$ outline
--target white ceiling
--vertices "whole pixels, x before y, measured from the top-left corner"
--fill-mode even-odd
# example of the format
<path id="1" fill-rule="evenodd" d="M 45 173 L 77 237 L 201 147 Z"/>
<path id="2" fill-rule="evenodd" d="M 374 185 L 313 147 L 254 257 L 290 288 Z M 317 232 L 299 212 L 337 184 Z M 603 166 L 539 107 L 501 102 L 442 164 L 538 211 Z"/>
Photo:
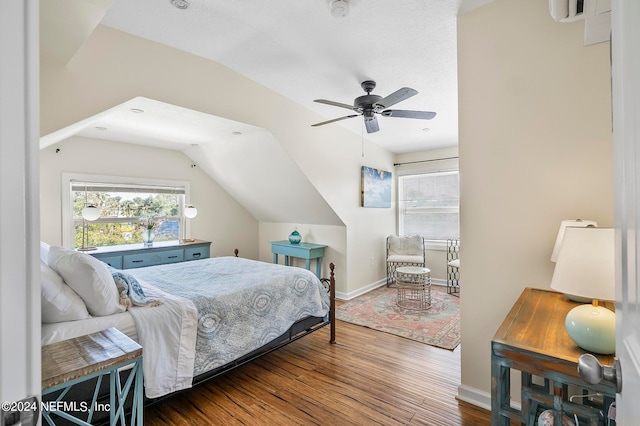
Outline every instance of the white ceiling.
<path id="1" fill-rule="evenodd" d="M 338 19 L 330 15 L 329 0 L 281 0 L 277 1 L 251 0 L 238 1 L 188 0 L 189 8 L 184 10 L 177 9 L 167 0 L 114 0 L 101 22 L 105 25 L 168 45 L 218 62 L 319 114 L 327 120 L 351 114 L 347 109 L 314 103 L 314 99 L 322 98 L 348 104 L 356 97 L 364 94 L 360 86 L 361 81 L 372 79 L 378 83 L 373 93 L 385 96 L 404 86 L 413 87 L 419 94 L 398 104 L 392 108 L 434 111 L 438 114 L 432 121 L 377 116 L 381 130 L 366 137 L 392 152 L 401 153 L 457 145 L 456 17 L 464 0 L 350 0 L 350 14 Z M 185 119 L 193 123 L 192 139 L 183 139 L 189 143 L 199 143 L 199 132 L 211 130 L 205 114 Z M 104 123 L 113 139 L 112 129 L 118 128 L 120 141 L 126 141 L 129 127 L 125 116 L 123 121 Z M 362 118 L 357 117 L 328 125 L 343 125 L 359 135 L 363 131 Z M 148 105 L 144 114 L 149 121 L 154 114 L 159 121 L 168 113 L 166 109 L 156 110 Z M 161 146 L 175 141 L 169 132 L 153 135 Z M 95 127 L 101 124 L 93 122 L 85 130 L 85 136 L 97 137 Z M 466 10 L 490 0 L 470 0 L 463 5 Z M 129 128 L 137 130 L 135 138 L 140 141 L 139 120 Z M 102 119 L 116 119 L 116 115 Z"/>
<path id="2" fill-rule="evenodd" d="M 437 111 L 437 116 L 432 120 L 379 117 L 380 132 L 364 135 L 395 154 L 457 145 L 456 15 L 492 0 L 351 0 L 351 12 L 346 18 L 333 18 L 329 11 L 329 0 L 245 0 L 241 1 L 189 0 L 190 8 L 178 10 L 167 0 L 40 0 L 41 55 L 54 63 L 67 64 L 99 23 L 214 60 L 317 113 L 320 121 L 351 114 L 347 109 L 314 103 L 314 99 L 323 98 L 347 104 L 364 93 L 359 86 L 363 80 L 373 79 L 379 84 L 373 93 L 385 96 L 404 86 L 417 89 L 417 95 L 398 104 L 392 108 Z M 177 150 L 188 156 L 260 221 L 341 225 L 341 220 L 270 132 L 261 128 L 142 97 L 136 97 L 119 105 L 43 136 L 40 146 L 44 148 L 75 135 Z M 345 126 L 358 135 L 364 132 L 361 116 L 327 126 Z M 282 191 L 279 182 L 288 182 L 287 191 Z"/>

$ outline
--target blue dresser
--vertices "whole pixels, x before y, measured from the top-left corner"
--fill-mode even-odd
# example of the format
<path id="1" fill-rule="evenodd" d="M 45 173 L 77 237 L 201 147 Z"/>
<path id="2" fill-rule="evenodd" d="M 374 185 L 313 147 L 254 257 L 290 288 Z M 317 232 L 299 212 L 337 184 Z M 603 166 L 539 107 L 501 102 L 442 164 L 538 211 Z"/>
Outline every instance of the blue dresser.
<path id="1" fill-rule="evenodd" d="M 210 246 L 211 242 L 199 240 L 195 240 L 192 242 L 181 242 L 175 241 L 154 242 L 153 247 L 145 247 L 141 244 L 119 245 L 114 246 L 100 247 L 97 250 L 87 253 L 115 268 L 120 269 L 129 269 L 164 264 L 195 260 L 202 259 L 210 257 Z"/>
<path id="2" fill-rule="evenodd" d="M 297 244 L 292 244 L 287 240 L 282 241 L 271 242 L 273 257 L 273 263 L 278 264 L 278 255 L 281 254 L 285 256 L 284 264 L 289 267 L 289 258 L 293 257 L 305 259 L 305 265 L 306 269 L 310 270 L 310 259 L 316 259 L 316 275 L 320 279 L 322 259 L 324 254 L 324 250 L 327 246 L 325 245 L 301 242 Z"/>

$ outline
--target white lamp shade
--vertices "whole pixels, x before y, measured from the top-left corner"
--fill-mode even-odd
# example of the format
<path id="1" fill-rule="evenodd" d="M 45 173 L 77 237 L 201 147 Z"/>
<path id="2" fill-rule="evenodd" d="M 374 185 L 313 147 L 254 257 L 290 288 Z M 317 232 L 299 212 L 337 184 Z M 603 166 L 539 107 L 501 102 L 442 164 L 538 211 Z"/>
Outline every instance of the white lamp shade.
<path id="1" fill-rule="evenodd" d="M 560 248 L 551 284 L 551 288 L 564 293 L 592 299 L 611 300 L 615 299 L 615 263 L 614 228 L 586 228 L 566 227 L 563 240 Z"/>
<path id="2" fill-rule="evenodd" d="M 191 205 L 187 205 L 189 206 L 185 206 L 184 213 L 185 217 L 189 219 L 192 219 L 196 217 L 197 215 L 197 208 Z"/>
<path id="3" fill-rule="evenodd" d="M 597 227 L 597 222 L 588 220 L 575 219 L 577 220 L 562 220 L 557 236 L 553 251 L 551 257 L 551 262 L 556 262 L 558 255 L 564 236 L 565 231 L 567 227 Z"/>
<path id="4" fill-rule="evenodd" d="M 92 221 L 97 220 L 100 216 L 101 212 L 101 208 L 94 205 L 88 205 L 83 208 L 81 213 L 83 218 L 88 221 Z"/>

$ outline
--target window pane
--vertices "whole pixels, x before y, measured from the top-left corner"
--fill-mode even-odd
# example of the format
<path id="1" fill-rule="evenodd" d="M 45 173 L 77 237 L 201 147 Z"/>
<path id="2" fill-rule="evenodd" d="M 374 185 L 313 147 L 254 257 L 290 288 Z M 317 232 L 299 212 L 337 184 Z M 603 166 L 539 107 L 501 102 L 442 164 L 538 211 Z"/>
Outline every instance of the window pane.
<path id="1" fill-rule="evenodd" d="M 413 235 L 417 234 L 422 236 L 429 240 L 445 240 L 451 238 L 458 238 L 459 230 L 459 224 L 458 213 L 439 213 L 420 212 L 416 213 L 406 213 L 402 219 L 404 223 L 404 230 L 403 234 L 408 235 Z"/>
<path id="2" fill-rule="evenodd" d="M 122 223 L 96 221 L 94 222 L 86 222 L 87 245 L 97 247 L 114 245 L 133 244 L 137 244 L 142 242 L 142 237 L 141 235 L 145 228 L 138 221 Z M 178 218 L 168 218 L 158 223 L 154 229 L 154 233 L 156 234 L 155 241 L 170 241 L 180 239 L 179 222 Z M 75 233 L 75 247 L 82 247 L 82 219 L 75 223 L 74 229 Z"/>
<path id="3" fill-rule="evenodd" d="M 179 207 L 183 202 L 184 195 L 167 193 L 166 189 L 161 193 L 143 192 L 106 192 L 73 190 L 71 193 L 73 201 L 74 237 L 76 247 L 82 247 L 83 229 L 82 209 L 87 205 L 95 205 L 101 208 L 100 218 L 92 222 L 86 222 L 85 232 L 88 246 L 105 246 L 142 243 L 141 235 L 150 219 L 156 236 L 155 241 L 179 240 L 180 236 L 180 222 Z M 78 184 L 74 183 L 74 189 L 78 189 Z"/>
<path id="4" fill-rule="evenodd" d="M 445 240 L 449 238 L 459 238 L 459 177 L 458 172 L 442 172 L 403 176 L 399 176 L 398 207 L 399 228 L 401 234 L 409 235 L 418 234 L 430 240 Z"/>

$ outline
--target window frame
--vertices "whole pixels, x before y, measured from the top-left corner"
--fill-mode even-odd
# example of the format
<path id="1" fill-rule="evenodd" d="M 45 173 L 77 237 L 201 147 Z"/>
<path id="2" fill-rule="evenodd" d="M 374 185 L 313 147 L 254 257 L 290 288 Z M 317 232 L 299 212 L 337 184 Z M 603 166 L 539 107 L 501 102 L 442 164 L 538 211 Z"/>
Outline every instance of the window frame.
<path id="1" fill-rule="evenodd" d="M 397 165 L 396 174 L 396 231 L 399 235 L 402 229 L 401 222 L 402 218 L 401 214 L 400 187 L 400 177 L 440 173 L 448 173 L 455 172 L 459 174 L 458 160 L 456 156 L 452 158 L 425 160 L 423 162 L 407 163 L 405 167 L 402 163 Z M 447 250 L 447 240 L 439 240 L 425 239 L 425 245 L 426 249 L 443 251 Z M 458 205 L 458 216 L 460 219 L 460 205 Z"/>
<path id="2" fill-rule="evenodd" d="M 93 182 L 101 184 L 124 185 L 146 187 L 171 187 L 182 188 L 184 192 L 183 202 L 179 202 L 179 213 L 178 218 L 179 228 L 178 235 L 189 235 L 190 221 L 184 219 L 184 206 L 191 203 L 190 198 L 190 181 L 162 179 L 134 177 L 86 174 L 74 173 L 62 173 L 61 193 L 62 219 L 62 246 L 68 248 L 75 249 L 75 234 L 74 232 L 75 220 L 73 216 L 73 198 L 71 195 L 73 182 Z M 118 222 L 116 220 L 108 222 Z"/>

